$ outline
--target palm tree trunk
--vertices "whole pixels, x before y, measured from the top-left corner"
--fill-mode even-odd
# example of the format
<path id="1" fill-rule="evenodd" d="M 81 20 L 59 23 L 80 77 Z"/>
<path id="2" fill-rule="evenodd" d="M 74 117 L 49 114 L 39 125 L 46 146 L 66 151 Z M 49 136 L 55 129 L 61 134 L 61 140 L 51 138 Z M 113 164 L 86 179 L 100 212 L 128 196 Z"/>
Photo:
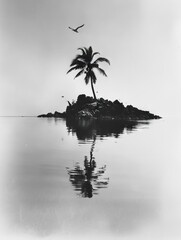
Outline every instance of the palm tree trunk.
<path id="1" fill-rule="evenodd" d="M 94 90 L 93 81 L 91 78 L 91 86 L 93 94 L 95 100 L 97 100 L 96 95 Z"/>

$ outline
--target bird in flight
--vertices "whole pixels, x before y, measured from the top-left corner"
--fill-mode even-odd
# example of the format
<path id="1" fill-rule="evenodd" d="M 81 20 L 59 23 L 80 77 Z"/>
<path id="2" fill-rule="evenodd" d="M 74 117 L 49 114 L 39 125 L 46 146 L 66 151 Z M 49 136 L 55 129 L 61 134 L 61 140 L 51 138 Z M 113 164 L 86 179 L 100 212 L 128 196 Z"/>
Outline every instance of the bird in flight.
<path id="1" fill-rule="evenodd" d="M 76 27 L 78 28 L 72 28 L 70 27 L 68 28 L 75 32 L 78 33 L 78 29 L 83 27 L 84 25 L 83 23 L 83 25 Z"/>

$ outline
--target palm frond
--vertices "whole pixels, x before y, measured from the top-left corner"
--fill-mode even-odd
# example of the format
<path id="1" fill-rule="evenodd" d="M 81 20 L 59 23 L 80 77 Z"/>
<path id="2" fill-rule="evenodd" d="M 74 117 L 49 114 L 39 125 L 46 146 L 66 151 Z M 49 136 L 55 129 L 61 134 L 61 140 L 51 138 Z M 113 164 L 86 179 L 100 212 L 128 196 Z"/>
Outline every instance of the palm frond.
<path id="1" fill-rule="evenodd" d="M 86 52 L 84 48 L 78 48 L 78 50 L 81 50 L 83 55 L 86 55 Z"/>
<path id="2" fill-rule="evenodd" d="M 72 71 L 75 70 L 82 69 L 82 66 L 77 66 L 79 65 L 75 66 L 71 68 L 67 71 L 67 74 Z"/>
<path id="3" fill-rule="evenodd" d="M 97 58 L 94 62 L 95 64 L 101 62 L 105 62 L 109 64 L 110 66 L 110 62 L 107 58 L 101 57 Z"/>
<path id="4" fill-rule="evenodd" d="M 94 56 L 101 53 L 97 52 L 94 52 L 92 55 L 92 60 Z"/>
<path id="5" fill-rule="evenodd" d="M 87 50 L 87 61 L 89 64 L 92 60 L 92 56 L 93 52 L 91 45 Z"/>
<path id="6" fill-rule="evenodd" d="M 83 67 L 84 67 L 86 63 L 85 62 L 84 60 L 76 57 L 76 58 L 73 59 L 70 65 L 70 67 L 74 66 L 75 65 L 79 65 Z"/>
<path id="7" fill-rule="evenodd" d="M 85 55 L 88 55 L 89 51 L 89 49 L 85 47 L 83 48 Z"/>
<path id="8" fill-rule="evenodd" d="M 91 83 L 95 84 L 97 80 L 97 78 L 95 74 L 94 69 L 97 69 L 99 73 L 103 74 L 102 75 L 107 77 L 106 73 L 105 72 L 102 68 L 99 67 L 99 63 L 104 62 L 110 64 L 110 62 L 107 58 L 101 57 L 96 58 L 98 59 L 93 60 L 93 58 L 97 55 L 101 53 L 97 52 L 93 52 L 93 50 L 91 46 L 87 48 L 86 47 L 80 48 L 77 49 L 81 51 L 74 59 L 73 59 L 70 65 L 70 68 L 67 73 L 68 73 L 74 70 L 78 70 L 77 74 L 75 75 L 74 79 L 78 77 L 83 74 L 85 74 L 84 80 L 87 85 L 91 80 Z M 91 85 L 92 87 L 93 89 L 93 85 Z M 93 90 L 93 93 L 95 96 L 94 92 Z"/>
<path id="9" fill-rule="evenodd" d="M 91 65 L 91 69 L 96 68 L 96 69 L 99 68 L 99 65 L 94 63 L 92 64 Z"/>
<path id="10" fill-rule="evenodd" d="M 93 51 L 92 47 L 90 46 L 88 50 L 90 55 L 92 55 Z"/>
<path id="11" fill-rule="evenodd" d="M 104 70 L 98 67 L 99 68 L 96 68 L 101 74 L 107 77 L 107 75 Z"/>
<path id="12" fill-rule="evenodd" d="M 78 77 L 82 74 L 84 73 L 84 69 L 82 69 L 82 70 L 78 72 L 74 78 L 74 79 Z"/>
<path id="13" fill-rule="evenodd" d="M 95 73 L 92 71 L 90 71 L 90 73 L 91 79 L 92 79 L 94 84 L 95 84 L 97 79 Z"/>
<path id="14" fill-rule="evenodd" d="M 89 84 L 90 75 L 88 74 L 87 73 L 84 79 L 87 86 L 88 82 Z"/>

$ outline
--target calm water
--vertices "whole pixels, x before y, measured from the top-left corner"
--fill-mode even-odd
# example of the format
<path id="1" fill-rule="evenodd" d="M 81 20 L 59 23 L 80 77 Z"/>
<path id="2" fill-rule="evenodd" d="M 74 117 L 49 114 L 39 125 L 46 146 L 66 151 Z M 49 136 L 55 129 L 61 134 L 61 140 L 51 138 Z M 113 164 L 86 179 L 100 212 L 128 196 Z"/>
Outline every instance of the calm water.
<path id="1" fill-rule="evenodd" d="M 27 118 L 4 118 L 0 119 L 0 158 L 0 239 L 110 239 L 138 240 L 147 239 L 181 239 L 181 153 L 180 143 L 181 135 L 179 121 L 165 120 L 157 120 L 145 122 L 119 123 L 120 122 L 69 121 L 49 119 Z"/>

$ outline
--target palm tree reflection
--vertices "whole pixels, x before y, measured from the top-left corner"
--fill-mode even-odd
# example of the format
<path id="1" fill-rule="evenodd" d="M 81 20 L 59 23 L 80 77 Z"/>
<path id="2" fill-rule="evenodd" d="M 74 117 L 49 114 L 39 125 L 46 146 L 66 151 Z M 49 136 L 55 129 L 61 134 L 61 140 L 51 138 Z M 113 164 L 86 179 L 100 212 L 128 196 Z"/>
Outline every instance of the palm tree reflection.
<path id="1" fill-rule="evenodd" d="M 106 166 L 100 167 L 102 168 L 97 168 L 95 159 L 93 154 L 96 142 L 96 137 L 98 141 L 108 137 L 112 137 L 119 138 L 121 134 L 134 132 L 136 129 L 142 126 L 147 126 L 151 123 L 148 121 L 134 121 L 104 120 L 84 119 L 66 119 L 66 124 L 68 133 L 72 133 L 72 135 L 76 134 L 79 144 L 88 142 L 92 141 L 90 152 L 90 160 L 86 155 L 84 161 L 84 166 L 85 167 L 81 168 L 79 162 L 77 162 L 72 170 L 68 168 L 68 173 L 70 178 L 70 182 L 71 182 L 76 192 L 83 197 L 87 197 L 90 198 L 94 196 L 92 195 L 98 194 L 98 189 L 108 187 L 109 179 L 104 177 L 105 172 L 106 170 Z"/>
<path id="2" fill-rule="evenodd" d="M 106 166 L 104 166 L 100 168 L 96 168 L 96 162 L 93 153 L 96 141 L 96 135 L 94 135 L 93 140 L 91 147 L 90 154 L 90 158 L 89 160 L 87 156 L 85 156 L 84 161 L 84 169 L 81 168 L 78 162 L 75 165 L 74 169 L 72 170 L 68 169 L 68 173 L 70 177 L 70 181 L 74 187 L 75 191 L 77 191 L 79 196 L 80 195 L 85 198 L 92 198 L 94 194 L 95 195 L 98 194 L 98 189 L 107 187 L 109 180 L 109 178 L 104 178 L 103 176 L 104 172 L 105 174 Z"/>

